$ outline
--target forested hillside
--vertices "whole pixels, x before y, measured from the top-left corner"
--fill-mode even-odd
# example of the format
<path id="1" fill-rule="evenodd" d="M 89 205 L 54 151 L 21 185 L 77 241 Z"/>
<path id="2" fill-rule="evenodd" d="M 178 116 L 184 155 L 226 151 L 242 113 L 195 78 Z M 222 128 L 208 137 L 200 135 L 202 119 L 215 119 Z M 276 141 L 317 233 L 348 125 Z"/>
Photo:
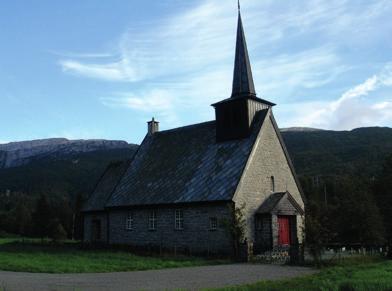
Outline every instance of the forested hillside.
<path id="1" fill-rule="evenodd" d="M 308 215 L 324 228 L 323 233 L 331 234 L 319 239 L 325 243 L 336 242 L 371 244 L 381 243 L 385 237 L 392 240 L 392 228 L 389 226 L 391 235 L 386 235 L 384 225 L 389 225 L 385 209 L 392 208 L 392 199 L 385 189 L 392 189 L 385 186 L 389 176 L 388 156 L 392 156 L 392 128 L 359 128 L 351 131 L 295 130 L 284 130 L 282 134 L 308 200 Z M 37 235 L 41 232 L 31 225 L 35 221 L 54 219 L 55 230 L 61 225 L 69 236 L 74 232 L 78 238 L 78 214 L 82 201 L 89 195 L 100 176 L 110 162 L 125 160 L 132 157 L 138 146 L 125 144 L 124 148 L 112 148 L 83 152 L 77 152 L 68 150 L 35 156 L 30 156 L 28 161 L 19 166 L 0 169 L 0 230 L 28 235 Z M 42 218 L 38 209 L 48 209 L 40 212 L 53 213 Z M 0 157 L 7 155 L 0 151 Z M 384 189 L 382 194 L 378 189 Z M 310 227 L 308 233 L 313 232 Z"/>
<path id="2" fill-rule="evenodd" d="M 386 156 L 392 153 L 392 128 L 372 127 L 374 128 L 360 128 L 349 131 L 286 131 L 282 133 L 287 147 L 296 169 L 299 175 L 315 176 L 342 175 L 358 175 L 373 178 L 381 169 Z"/>
<path id="3" fill-rule="evenodd" d="M 389 211 L 392 207 L 392 166 L 392 128 L 361 128 L 350 131 L 310 131 L 306 132 L 294 131 L 283 132 L 284 139 L 300 178 L 303 190 L 307 198 L 307 232 L 308 246 L 315 249 L 319 249 L 326 245 L 337 245 L 366 246 L 371 247 L 383 245 L 387 243 L 392 247 L 392 230 Z"/>
<path id="4" fill-rule="evenodd" d="M 73 198 L 77 195 L 81 193 L 84 197 L 91 192 L 93 187 L 104 170 L 110 162 L 123 160 L 131 158 L 137 148 L 133 147 L 132 148 L 114 149 L 101 150 L 97 151 L 67 155 L 59 157 L 49 157 L 34 159 L 29 163 L 25 165 L 11 168 L 0 169 L 0 193 L 8 190 L 11 192 L 20 192 L 25 193 L 31 196 L 38 196 L 44 193 L 49 196 Z"/>
<path id="5" fill-rule="evenodd" d="M 70 237 L 80 238 L 81 232 L 81 221 L 79 213 L 83 201 L 91 192 L 94 186 L 106 167 L 112 162 L 131 159 L 137 147 L 127 145 L 124 149 L 110 149 L 61 155 L 57 154 L 48 156 L 31 158 L 30 162 L 22 166 L 0 169 L 0 236 L 2 231 L 30 236 L 51 235 L 52 231 L 60 232 Z"/>
<path id="6" fill-rule="evenodd" d="M 299 176 L 315 177 L 338 176 L 360 176 L 370 180 L 379 173 L 386 156 L 392 153 L 392 128 L 362 128 L 349 131 L 326 131 L 318 130 L 305 131 L 295 130 L 282 132 L 286 145 Z M 13 192 L 22 192 L 34 195 L 45 193 L 49 195 L 64 196 L 74 196 L 80 193 L 86 195 L 91 189 L 106 166 L 112 161 L 122 160 L 130 158 L 138 146 L 125 144 L 121 147 L 102 149 L 93 151 L 72 153 L 68 150 L 59 151 L 31 156 L 29 162 L 21 166 L 0 169 L 0 193 L 9 190 Z M 0 157 L 6 153 L 0 151 Z"/>

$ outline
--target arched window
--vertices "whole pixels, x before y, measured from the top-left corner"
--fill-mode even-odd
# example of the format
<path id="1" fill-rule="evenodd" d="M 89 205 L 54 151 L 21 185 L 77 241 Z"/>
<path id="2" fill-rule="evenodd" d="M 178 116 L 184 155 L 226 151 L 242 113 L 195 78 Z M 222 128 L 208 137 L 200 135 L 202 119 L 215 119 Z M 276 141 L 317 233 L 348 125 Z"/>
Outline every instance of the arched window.
<path id="1" fill-rule="evenodd" d="M 275 180 L 274 176 L 271 176 L 270 179 L 270 188 L 271 192 L 275 192 Z"/>

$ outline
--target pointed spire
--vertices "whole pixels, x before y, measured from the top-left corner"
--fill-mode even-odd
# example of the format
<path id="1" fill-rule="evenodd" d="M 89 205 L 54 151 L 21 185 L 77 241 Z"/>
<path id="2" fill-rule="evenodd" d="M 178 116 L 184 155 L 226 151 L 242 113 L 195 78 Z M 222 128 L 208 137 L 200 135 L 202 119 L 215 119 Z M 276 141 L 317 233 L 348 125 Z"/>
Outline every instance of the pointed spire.
<path id="1" fill-rule="evenodd" d="M 251 95 L 255 96 L 256 95 L 249 58 L 248 53 L 244 31 L 242 23 L 241 15 L 240 10 L 240 3 L 238 0 L 238 17 L 237 38 L 236 43 L 235 64 L 233 78 L 232 98 Z"/>

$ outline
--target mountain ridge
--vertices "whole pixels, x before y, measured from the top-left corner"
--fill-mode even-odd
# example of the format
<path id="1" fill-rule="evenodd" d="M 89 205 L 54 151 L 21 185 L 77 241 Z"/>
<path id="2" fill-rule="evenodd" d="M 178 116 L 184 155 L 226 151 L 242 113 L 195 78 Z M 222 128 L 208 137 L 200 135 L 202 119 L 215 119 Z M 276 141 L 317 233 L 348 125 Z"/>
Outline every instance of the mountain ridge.
<path id="1" fill-rule="evenodd" d="M 350 132 L 363 130 L 372 129 L 392 129 L 391 127 L 383 126 L 370 126 L 368 127 L 360 127 L 347 130 L 338 130 L 326 129 L 307 127 L 294 127 L 280 128 L 280 131 L 283 132 L 317 132 L 322 131 L 327 132 L 325 131 L 334 132 Z"/>
<path id="2" fill-rule="evenodd" d="M 285 128 L 280 128 L 280 131 L 283 132 L 307 132 L 322 131 L 326 131 L 323 129 L 314 128 L 308 127 L 289 127 Z"/>
<path id="3" fill-rule="evenodd" d="M 32 155 L 26 159 L 19 160 L 20 165 L 11 167 L 2 166 L 9 152 L 0 149 L 0 193 L 8 190 L 31 194 L 35 196 L 41 193 L 49 193 L 62 196 L 73 196 L 77 193 L 81 193 L 85 196 L 90 192 L 106 167 L 112 162 L 130 160 L 139 146 L 121 141 L 116 143 L 104 142 L 102 147 L 93 140 L 89 140 L 93 146 L 84 141 L 78 151 L 73 151 L 71 146 L 68 150 L 60 146 L 51 151 L 47 150 L 36 155 Z M 291 131 L 281 132 L 297 173 L 301 177 L 306 177 L 332 176 L 336 177 L 355 176 L 363 179 L 370 180 L 379 173 L 386 157 L 392 154 L 392 128 L 384 127 L 369 127 L 365 128 L 359 128 L 349 131 Z M 62 144 L 65 140 L 56 140 Z M 17 152 L 23 151 L 19 148 Z"/>
<path id="4" fill-rule="evenodd" d="M 30 163 L 33 160 L 48 157 L 56 158 L 57 157 L 71 156 L 80 153 L 92 152 L 101 150 L 124 149 L 136 149 L 137 145 L 133 144 L 129 144 L 125 141 L 117 140 L 93 139 L 85 139 L 71 140 L 64 138 L 50 138 L 48 139 L 42 139 L 26 141 L 11 142 L 4 144 L 0 144 L 0 168 L 8 168 L 20 166 Z"/>
<path id="5" fill-rule="evenodd" d="M 392 128 L 386 127 L 364 127 L 346 131 L 324 131 L 302 132 L 281 132 L 297 172 L 301 175 L 309 175 L 313 176 L 320 175 L 352 175 L 364 177 L 370 177 L 375 176 L 379 172 L 386 157 L 392 154 Z"/>

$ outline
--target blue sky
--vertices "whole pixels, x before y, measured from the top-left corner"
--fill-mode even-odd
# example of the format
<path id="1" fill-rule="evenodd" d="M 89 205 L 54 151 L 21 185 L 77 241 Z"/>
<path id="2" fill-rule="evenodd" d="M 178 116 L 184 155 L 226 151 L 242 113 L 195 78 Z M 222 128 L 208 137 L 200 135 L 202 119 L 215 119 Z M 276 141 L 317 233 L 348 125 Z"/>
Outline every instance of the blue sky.
<path id="1" fill-rule="evenodd" d="M 48 0 L 32 1 L 13 0 L 0 2 L 0 142 L 53 137 L 65 137 L 75 139 L 100 138 L 125 140 L 139 144 L 146 133 L 146 121 L 155 116 L 161 123 L 161 128 L 166 129 L 214 119 L 214 111 L 210 104 L 230 96 L 237 18 L 236 1 L 208 0 L 168 0 L 52 1 Z M 361 1 L 327 0 L 288 1 L 264 0 L 243 0 L 241 5 L 244 25 L 257 93 L 261 97 L 278 104 L 273 110 L 281 127 L 304 126 L 342 130 L 365 126 L 392 126 L 392 0 Z"/>

